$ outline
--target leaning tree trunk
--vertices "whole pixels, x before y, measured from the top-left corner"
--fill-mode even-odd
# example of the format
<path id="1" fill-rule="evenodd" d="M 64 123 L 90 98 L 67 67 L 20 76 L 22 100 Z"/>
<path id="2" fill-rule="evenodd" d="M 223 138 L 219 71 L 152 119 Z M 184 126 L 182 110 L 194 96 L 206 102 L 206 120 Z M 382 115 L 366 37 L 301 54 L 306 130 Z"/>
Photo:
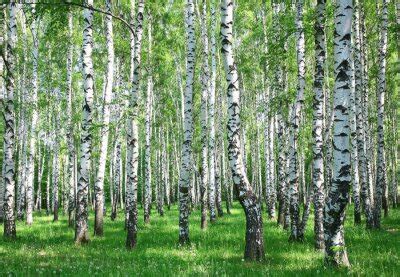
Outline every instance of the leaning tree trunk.
<path id="1" fill-rule="evenodd" d="M 344 229 L 345 209 L 349 199 L 349 192 L 351 180 L 351 167 L 349 137 L 350 133 L 349 118 L 349 103 L 351 92 L 351 31 L 353 7 L 352 0 L 339 0 L 336 6 L 335 15 L 334 56 L 335 80 L 333 108 L 334 106 L 333 137 L 333 171 L 332 180 L 325 205 L 324 218 L 325 259 L 327 265 L 338 266 L 350 266 L 348 259 L 344 239 Z"/>
<path id="2" fill-rule="evenodd" d="M 210 222 L 214 222 L 216 219 L 215 202 L 215 153 L 214 149 L 215 139 L 214 111 L 211 105 L 215 104 L 211 98 L 215 98 L 215 89 L 210 86 L 209 65 L 208 33 L 207 14 L 207 8 L 206 1 L 202 1 L 201 25 L 202 53 L 202 65 L 201 82 L 202 86 L 201 103 L 201 141 L 202 145 L 201 168 L 201 184 L 200 191 L 201 213 L 201 228 L 204 229 L 207 225 L 207 221 L 206 217 L 207 213 L 207 203 L 206 198 L 207 188 L 209 185 L 209 198 Z M 210 132 L 208 135 L 208 113 L 207 109 L 208 105 L 208 97 L 210 101 Z M 208 153 L 210 154 L 209 159 L 208 158 Z"/>
<path id="3" fill-rule="evenodd" d="M 296 7 L 297 8 L 296 25 L 297 42 L 296 45 L 298 69 L 298 78 L 296 102 L 293 107 L 291 119 L 291 124 L 289 146 L 289 157 L 290 161 L 289 168 L 289 180 L 290 202 L 291 230 L 290 240 L 298 240 L 298 234 L 300 221 L 299 216 L 300 216 L 299 203 L 299 185 L 298 138 L 301 113 L 304 100 L 305 80 L 305 42 L 303 24 L 303 0 L 297 0 Z"/>
<path id="4" fill-rule="evenodd" d="M 94 234 L 99 236 L 103 236 L 103 232 L 104 200 L 104 183 L 108 145 L 109 135 L 110 109 L 110 103 L 112 95 L 114 72 L 114 51 L 113 28 L 112 19 L 111 15 L 106 15 L 106 19 L 107 61 L 107 69 L 103 99 L 102 125 L 100 133 L 100 153 L 98 166 L 96 180 L 94 188 L 95 192 L 95 211 Z M 111 0 L 106 0 L 106 12 L 112 13 L 111 4 Z"/>
<path id="5" fill-rule="evenodd" d="M 78 168 L 77 200 L 76 215 L 75 241 L 77 244 L 89 242 L 88 223 L 88 197 L 91 156 L 92 138 L 91 133 L 94 84 L 92 54 L 93 44 L 92 28 L 93 20 L 93 10 L 89 9 L 85 9 L 83 14 L 84 18 L 83 43 L 82 50 L 82 64 L 84 84 L 84 98 L 82 128 L 80 151 L 80 164 Z M 87 7 L 93 7 L 93 0 L 86 0 Z"/>
<path id="6" fill-rule="evenodd" d="M 35 12 L 35 8 L 33 5 L 32 13 L 33 19 L 31 25 L 31 30 L 33 42 L 32 53 L 33 58 L 32 65 L 32 78 L 31 76 L 32 85 L 31 102 L 32 106 L 31 129 L 29 141 L 29 148 L 30 148 L 27 165 L 27 172 L 26 195 L 26 222 L 29 226 L 33 223 L 33 219 L 34 195 L 34 167 L 36 148 L 36 127 L 38 119 L 38 106 L 37 102 L 38 84 L 38 50 L 39 52 L 38 38 L 37 21 Z"/>
<path id="7" fill-rule="evenodd" d="M 316 8 L 317 14 L 314 28 L 315 30 L 315 58 L 316 62 L 315 69 L 314 85 L 313 118 L 313 136 L 314 142 L 313 147 L 312 178 L 314 194 L 314 222 L 315 244 L 315 248 L 319 250 L 324 249 L 323 222 L 324 190 L 324 177 L 323 142 L 323 126 L 324 110 L 323 106 L 324 102 L 324 80 L 325 76 L 324 72 L 326 55 L 325 50 L 325 0 L 318 0 Z"/>
<path id="8" fill-rule="evenodd" d="M 134 54 L 133 67 L 133 77 L 131 81 L 132 85 L 129 106 L 131 112 L 131 116 L 128 120 L 127 150 L 126 187 L 126 201 L 127 223 L 127 236 L 126 245 L 127 249 L 131 249 L 136 246 L 137 230 L 137 216 L 138 212 L 137 207 L 137 195 L 138 173 L 138 153 L 139 149 L 138 144 L 138 124 L 137 120 L 138 114 L 138 103 L 139 85 L 141 65 L 141 47 L 143 28 L 144 0 L 139 0 L 136 18 L 135 35 L 135 46 L 133 50 L 131 47 L 131 55 Z"/>
<path id="9" fill-rule="evenodd" d="M 246 243 L 244 257 L 247 260 L 263 260 L 265 255 L 264 251 L 263 232 L 263 226 L 261 210 L 259 202 L 256 196 L 253 192 L 250 184 L 247 178 L 244 168 L 241 150 L 240 127 L 240 94 L 238 80 L 238 74 L 236 64 L 234 60 L 233 49 L 233 0 L 223 0 L 221 7 L 221 32 L 222 46 L 221 51 L 223 55 L 225 73 L 228 87 L 227 91 L 228 99 L 228 156 L 232 173 L 232 178 L 238 192 L 239 200 L 245 212 L 246 218 Z"/>
<path id="10" fill-rule="evenodd" d="M 384 109 L 386 89 L 386 59 L 387 51 L 388 29 L 388 0 L 382 0 L 383 5 L 382 8 L 382 17 L 380 37 L 379 56 L 378 90 L 377 109 L 378 113 L 377 120 L 378 118 L 377 127 L 377 145 L 376 176 L 374 206 L 374 228 L 380 228 L 381 222 L 381 217 L 382 201 L 385 208 L 388 207 L 386 194 L 385 196 L 384 192 L 386 185 L 387 187 L 386 172 L 385 147 L 384 128 Z"/>
<path id="11" fill-rule="evenodd" d="M 189 192 L 192 167 L 192 152 L 191 148 L 193 133 L 193 115 L 192 111 L 193 107 L 193 88 L 194 78 L 195 56 L 195 37 L 194 14 L 194 5 L 193 0 L 186 0 L 186 29 L 187 45 L 186 54 L 187 58 L 186 65 L 186 87 L 184 93 L 184 118 L 182 152 L 181 165 L 179 181 L 179 244 L 184 245 L 190 243 L 189 236 L 189 223 L 188 219 L 190 210 L 189 207 L 190 203 Z"/>
<path id="12" fill-rule="evenodd" d="M 5 81 L 6 87 L 6 93 L 4 109 L 5 128 L 4 137 L 4 165 L 3 176 L 5 189 L 4 194 L 4 237 L 14 239 L 16 236 L 16 230 L 14 210 L 15 200 L 15 181 L 14 177 L 15 173 L 15 166 L 13 154 L 14 154 L 14 142 L 15 138 L 14 125 L 14 101 L 15 79 L 15 56 L 14 52 L 16 44 L 17 34 L 17 27 L 16 16 L 17 10 L 15 2 L 13 1 L 8 5 L 9 17 L 7 36 L 8 40 L 6 45 L 7 57 L 5 61 L 7 72 Z"/>

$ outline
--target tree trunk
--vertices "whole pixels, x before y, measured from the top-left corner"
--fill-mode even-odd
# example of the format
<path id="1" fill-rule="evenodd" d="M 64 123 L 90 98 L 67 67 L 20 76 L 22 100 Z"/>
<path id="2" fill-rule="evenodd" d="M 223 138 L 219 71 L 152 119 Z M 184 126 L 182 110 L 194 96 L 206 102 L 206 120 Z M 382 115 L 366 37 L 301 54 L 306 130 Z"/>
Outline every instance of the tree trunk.
<path id="1" fill-rule="evenodd" d="M 202 84 L 201 103 L 201 142 L 202 146 L 201 153 L 201 169 L 200 173 L 201 183 L 200 189 L 201 215 L 201 228 L 203 229 L 207 227 L 207 222 L 206 218 L 207 212 L 206 206 L 207 192 L 207 186 L 209 189 L 209 200 L 210 222 L 214 222 L 216 219 L 215 202 L 215 153 L 214 149 L 215 139 L 214 111 L 215 87 L 211 87 L 209 72 L 209 44 L 208 35 L 207 12 L 207 8 L 206 1 L 202 0 L 201 27 L 202 53 L 201 84 Z M 209 111 L 207 110 L 208 106 L 208 100 L 210 103 Z M 208 122 L 208 112 L 210 115 L 210 121 Z M 208 127 L 208 123 L 210 124 L 210 130 Z"/>
<path id="2" fill-rule="evenodd" d="M 32 11 L 33 20 L 31 24 L 31 30 L 33 42 L 32 53 L 33 58 L 32 79 L 31 77 L 32 85 L 31 102 L 32 106 L 31 129 L 29 141 L 29 147 L 30 149 L 28 159 L 27 169 L 26 198 L 26 223 L 30 226 L 33 222 L 34 194 L 34 166 L 36 150 L 36 127 L 38 119 L 38 107 L 37 103 L 38 83 L 38 50 L 39 52 L 38 38 L 37 21 L 35 13 L 35 8 L 34 5 Z"/>
<path id="3" fill-rule="evenodd" d="M 239 193 L 239 200 L 246 214 L 246 243 L 244 257 L 247 260 L 255 260 L 259 261 L 264 259 L 263 225 L 260 205 L 255 194 L 253 192 L 250 184 L 247 178 L 244 168 L 241 150 L 240 129 L 240 94 L 238 80 L 238 74 L 236 64 L 234 60 L 232 44 L 233 42 L 233 4 L 232 0 L 223 0 L 221 7 L 221 30 L 222 46 L 221 51 L 223 55 L 224 65 L 228 88 L 227 92 L 228 98 L 228 150 L 230 165 L 234 183 Z"/>
<path id="4" fill-rule="evenodd" d="M 153 83 L 152 76 L 149 74 L 147 82 L 147 89 L 146 112 L 146 119 L 145 126 L 146 130 L 145 159 L 145 178 L 144 201 L 144 222 L 149 224 L 150 220 L 150 210 L 152 193 L 151 192 L 152 173 L 151 170 L 151 142 L 152 124 L 151 119 L 152 121 L 152 109 L 153 105 L 152 101 L 153 95 Z M 149 24 L 148 33 L 149 31 L 149 55 L 151 58 L 151 25 Z"/>
<path id="5" fill-rule="evenodd" d="M 76 213 L 75 243 L 79 244 L 89 242 L 88 223 L 88 200 L 90 167 L 91 163 L 91 157 L 92 137 L 91 133 L 94 84 L 92 54 L 93 42 L 92 31 L 93 17 L 93 10 L 89 9 L 85 9 L 83 14 L 84 18 L 83 43 L 82 50 L 82 62 L 84 85 L 84 98 L 82 128 L 80 151 L 80 164 L 78 168 L 77 200 Z M 85 0 L 88 7 L 93 7 L 93 0 Z"/>
<path id="6" fill-rule="evenodd" d="M 299 185 L 298 138 L 301 113 L 304 100 L 305 80 L 305 42 L 303 24 L 303 0 L 298 0 L 296 3 L 297 12 L 296 17 L 296 30 L 297 40 L 296 45 L 298 69 L 298 78 L 296 102 L 293 106 L 293 112 L 292 110 L 289 146 L 289 157 L 290 161 L 289 168 L 289 180 L 290 202 L 291 231 L 289 240 L 298 241 L 299 218 L 300 214 L 299 205 Z"/>
<path id="7" fill-rule="evenodd" d="M 347 267 L 350 265 L 348 259 L 344 239 L 344 229 L 345 209 L 349 199 L 349 192 L 351 180 L 351 166 L 349 138 L 350 133 L 349 122 L 349 103 L 351 92 L 351 30 L 353 7 L 352 0 L 339 0 L 336 5 L 335 16 L 334 48 L 335 74 L 334 100 L 333 105 L 334 109 L 333 134 L 333 172 L 332 181 L 325 205 L 324 218 L 325 259 L 326 264 L 333 266 L 343 266 Z"/>
<path id="8" fill-rule="evenodd" d="M 323 213 L 324 199 L 324 171 L 323 148 L 323 129 L 324 107 L 323 109 L 324 98 L 325 58 L 326 60 L 325 43 L 325 0 L 318 0 L 316 8 L 316 21 L 314 26 L 315 34 L 315 59 L 316 59 L 314 83 L 313 118 L 313 138 L 314 142 L 313 147 L 312 178 L 314 194 L 314 222 L 315 244 L 315 248 L 319 250 L 324 249 Z"/>
<path id="9" fill-rule="evenodd" d="M 47 166 L 48 166 L 46 182 L 46 213 L 47 217 L 49 215 L 51 210 L 50 195 L 50 183 L 51 167 L 52 169 L 51 162 L 51 157 L 49 152 Z"/>
<path id="10" fill-rule="evenodd" d="M 53 208 L 53 221 L 58 221 L 59 201 L 59 183 L 60 179 L 59 177 L 60 173 L 59 156 L 59 143 L 58 136 L 54 138 L 53 150 L 54 154 L 53 155 L 53 159 L 52 182 L 52 192 L 53 200 L 52 198 Z M 56 101 L 54 113 L 55 115 L 54 130 L 60 130 L 59 121 L 59 115 L 60 111 L 58 108 L 58 104 L 61 99 L 60 95 L 56 95 L 57 99 Z M 60 93 L 59 90 L 58 93 Z"/>
<path id="11" fill-rule="evenodd" d="M 7 32 L 6 7 L 4 4 L 0 13 L 0 22 L 3 22 L 0 26 L 0 76 L 6 76 L 4 71 L 5 67 L 5 61 L 7 54 L 6 48 Z M 1 169 L 0 184 L 0 224 L 4 219 L 4 194 L 5 190 L 4 177 L 4 168 L 5 162 L 4 164 L 5 158 L 4 156 L 5 152 L 5 144 L 3 144 L 3 161 Z M 0 77 L 0 103 L 4 103 L 6 97 L 5 93 L 6 93 L 5 85 L 3 81 L 4 79 Z"/>
<path id="12" fill-rule="evenodd" d="M 4 139 L 4 176 L 3 174 L 5 188 L 4 197 L 4 238 L 16 239 L 16 230 L 14 210 L 15 200 L 15 181 L 14 177 L 15 169 L 14 156 L 13 158 L 14 150 L 15 135 L 14 128 L 14 101 L 15 79 L 15 54 L 14 54 L 17 36 L 17 27 L 16 16 L 17 10 L 15 2 L 13 1 L 8 5 L 9 17 L 7 36 L 7 58 L 5 62 L 7 66 L 7 72 L 5 81 L 6 87 L 6 93 L 4 109 L 5 128 Z"/>
<path id="13" fill-rule="evenodd" d="M 28 127 L 27 120 L 27 107 L 25 104 L 28 100 L 27 70 L 27 65 L 28 61 L 27 56 L 27 52 L 23 50 L 22 55 L 22 71 L 19 80 L 19 84 L 20 88 L 19 93 L 19 113 L 17 142 L 19 143 L 17 172 L 18 176 L 17 201 L 17 220 L 22 220 L 24 219 L 26 203 L 26 180 L 27 174 L 26 170 L 27 158 L 27 138 Z M 18 13 L 21 24 L 22 34 L 22 45 L 23 49 L 27 49 L 27 41 L 26 20 L 24 12 L 20 4 L 18 7 Z"/>
<path id="14" fill-rule="evenodd" d="M 181 166 L 179 184 L 179 244 L 184 245 L 190 243 L 189 236 L 189 223 L 188 219 L 189 215 L 189 198 L 190 180 L 192 168 L 192 164 L 191 159 L 192 151 L 191 147 L 193 134 L 193 115 L 192 111 L 193 107 L 193 91 L 195 59 L 195 46 L 194 5 L 193 0 L 186 0 L 186 27 L 187 45 L 186 78 L 186 86 L 184 94 L 184 129 L 183 136 Z"/>
<path id="15" fill-rule="evenodd" d="M 73 18 L 71 8 L 68 11 L 68 34 L 69 42 L 67 56 L 67 132 L 66 136 L 68 149 L 68 159 L 67 178 L 68 198 L 68 223 L 71 228 L 73 225 L 73 213 L 75 206 L 75 185 L 76 187 L 75 178 L 74 166 L 75 160 L 75 150 L 73 134 L 72 111 L 72 101 L 73 97 L 72 92 L 72 83 L 73 51 L 72 37 L 73 35 Z"/>
<path id="16" fill-rule="evenodd" d="M 112 18 L 110 15 L 106 15 L 106 25 L 107 69 L 103 99 L 102 124 L 100 136 L 100 153 L 95 188 L 95 212 L 94 235 L 101 236 L 103 235 L 103 227 L 104 197 L 104 181 L 108 146 L 110 113 L 110 103 L 112 95 L 114 72 L 114 50 L 113 29 Z M 112 13 L 111 0 L 106 0 L 106 12 Z"/>
<path id="17" fill-rule="evenodd" d="M 139 93 L 139 85 L 141 65 L 141 47 L 143 28 L 144 4 L 144 0 L 139 0 L 136 18 L 135 35 L 135 43 L 134 52 L 131 47 L 131 55 L 134 54 L 133 69 L 133 77 L 131 81 L 132 85 L 131 94 L 129 105 L 130 111 L 132 112 L 131 116 L 128 120 L 127 150 L 126 187 L 126 201 L 127 223 L 127 236 L 126 245 L 127 249 L 131 249 L 136 246 L 137 232 L 137 216 L 138 212 L 137 207 L 137 196 L 138 174 L 138 125 L 137 121 L 138 113 L 138 105 L 137 101 Z M 131 2 L 133 7 L 133 2 Z"/>
<path id="18" fill-rule="evenodd" d="M 368 178 L 366 154 L 366 147 L 365 136 L 366 132 L 365 128 L 367 119 L 364 117 L 363 106 L 363 75 L 364 73 L 362 61 L 360 26 L 360 8 L 359 1 L 355 0 L 354 19 L 353 29 L 354 45 L 353 49 L 355 86 L 355 98 L 357 126 L 357 145 L 360 177 L 361 199 L 366 217 L 367 227 L 371 228 L 373 224 L 373 219 L 368 187 Z"/>
<path id="19" fill-rule="evenodd" d="M 113 201 L 112 209 L 111 214 L 111 220 L 114 221 L 117 216 L 117 213 L 118 205 L 121 200 L 120 201 L 121 180 L 121 145 L 120 138 L 117 136 L 114 148 L 113 161 L 113 182 L 112 182 L 114 186 Z M 117 135 L 119 131 L 118 127 L 116 133 Z"/>
<path id="20" fill-rule="evenodd" d="M 385 210 L 385 214 L 387 214 L 388 205 L 387 194 L 385 192 L 387 184 L 386 175 L 385 141 L 384 134 L 384 111 L 386 88 L 386 59 L 387 51 L 388 29 L 388 0 L 382 0 L 382 11 L 379 53 L 379 63 L 377 103 L 377 149 L 376 172 L 375 194 L 374 203 L 374 227 L 379 229 L 381 225 L 381 215 L 382 205 Z"/>

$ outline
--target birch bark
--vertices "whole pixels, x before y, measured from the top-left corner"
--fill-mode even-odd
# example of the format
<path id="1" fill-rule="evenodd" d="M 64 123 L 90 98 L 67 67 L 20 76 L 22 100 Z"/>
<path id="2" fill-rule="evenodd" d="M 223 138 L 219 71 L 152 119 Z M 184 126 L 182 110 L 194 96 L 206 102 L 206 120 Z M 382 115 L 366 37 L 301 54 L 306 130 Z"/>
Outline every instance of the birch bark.
<path id="1" fill-rule="evenodd" d="M 7 32 L 7 58 L 5 62 L 7 65 L 7 72 L 5 81 L 6 87 L 6 93 L 4 111 L 5 126 L 4 139 L 4 176 L 3 174 L 5 188 L 4 197 L 4 237 L 12 239 L 16 238 L 16 230 L 14 209 L 15 201 L 15 181 L 14 176 L 15 172 L 14 151 L 15 136 L 14 127 L 14 122 L 15 118 L 14 111 L 15 70 L 15 51 L 17 35 L 17 27 L 16 16 L 17 10 L 15 1 L 11 1 L 8 5 L 9 18 Z"/>
<path id="2" fill-rule="evenodd" d="M 112 95 L 114 72 L 114 50 L 113 27 L 112 18 L 110 15 L 106 15 L 106 30 L 105 34 L 106 36 L 107 58 L 107 69 L 103 99 L 102 120 L 102 124 L 100 138 L 100 153 L 96 180 L 94 188 L 95 192 L 95 213 L 94 234 L 101 237 L 103 234 L 104 200 L 104 182 L 106 165 L 106 161 L 108 149 L 110 113 L 110 103 Z M 106 12 L 112 13 L 112 0 L 106 0 Z"/>
<path id="3" fill-rule="evenodd" d="M 334 49 L 335 73 L 335 79 L 333 109 L 334 116 L 333 127 L 333 171 L 332 180 L 325 204 L 324 219 L 325 260 L 328 265 L 337 266 L 343 266 L 347 267 L 350 265 L 348 259 L 344 239 L 344 227 L 345 209 L 349 199 L 349 193 L 351 178 L 351 167 L 349 137 L 350 133 L 349 114 L 349 103 L 351 92 L 351 31 L 353 7 L 352 0 L 340 0 L 336 2 L 335 15 Z"/>
<path id="4" fill-rule="evenodd" d="M 77 199 L 76 214 L 75 241 L 77 244 L 86 243 L 89 241 L 88 225 L 88 202 L 89 182 L 91 159 L 92 136 L 91 131 L 93 102 L 94 84 L 92 54 L 93 46 L 93 10 L 89 9 L 85 9 L 83 13 L 84 21 L 83 37 L 82 56 L 82 65 L 84 84 L 84 98 L 83 111 L 82 130 L 80 150 L 80 158 L 78 170 Z M 93 7 L 93 0 L 86 0 L 86 5 L 89 7 Z"/>
<path id="5" fill-rule="evenodd" d="M 193 135 L 193 116 L 192 112 L 193 106 L 193 90 L 195 61 L 195 37 L 194 14 L 194 4 L 193 0 L 186 0 L 186 44 L 187 42 L 186 51 L 187 58 L 186 65 L 186 87 L 184 93 L 184 127 L 183 136 L 181 166 L 179 184 L 179 243 L 183 245 L 190 243 L 189 236 L 189 209 L 190 201 L 189 197 L 190 181 L 192 169 L 192 151 L 191 147 Z"/>
<path id="6" fill-rule="evenodd" d="M 237 67 L 234 59 L 233 50 L 233 0 L 223 0 L 221 6 L 221 32 L 222 46 L 221 50 L 223 57 L 227 83 L 228 109 L 228 154 L 233 182 L 237 189 L 239 194 L 239 200 L 246 214 L 246 241 L 244 258 L 248 260 L 264 260 L 263 226 L 260 205 L 256 196 L 253 192 L 245 172 L 241 150 L 240 127 L 240 93 L 239 88 Z"/>

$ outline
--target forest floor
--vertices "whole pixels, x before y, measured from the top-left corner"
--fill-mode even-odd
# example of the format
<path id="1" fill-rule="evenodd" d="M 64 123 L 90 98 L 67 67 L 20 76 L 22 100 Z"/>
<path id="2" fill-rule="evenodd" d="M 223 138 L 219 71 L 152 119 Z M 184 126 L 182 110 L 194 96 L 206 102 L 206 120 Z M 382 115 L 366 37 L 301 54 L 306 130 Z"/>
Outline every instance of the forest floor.
<path id="1" fill-rule="evenodd" d="M 22 222 L 17 223 L 17 240 L 13 242 L 0 239 L 0 275 L 18 276 L 23 275 L 94 275 L 125 276 L 209 275 L 262 276 L 266 275 L 281 276 L 313 276 L 317 274 L 330 275 L 338 275 L 399 276 L 400 268 L 400 209 L 390 211 L 390 217 L 383 219 L 382 230 L 374 231 L 366 231 L 364 225 L 354 227 L 351 206 L 348 210 L 345 232 L 345 236 L 351 268 L 338 270 L 323 267 L 323 254 L 315 251 L 313 247 L 313 218 L 309 220 L 305 243 L 289 243 L 287 232 L 276 226 L 275 221 L 265 220 L 264 234 L 265 240 L 266 261 L 262 263 L 251 263 L 243 261 L 245 224 L 243 211 L 236 202 L 231 215 L 226 215 L 215 223 L 209 225 L 205 232 L 200 229 L 200 214 L 198 210 L 194 211 L 190 218 L 190 236 L 192 243 L 189 248 L 178 248 L 178 211 L 176 206 L 165 212 L 165 216 L 161 217 L 153 211 L 150 224 L 144 227 L 142 209 L 139 214 L 140 218 L 137 248 L 129 253 L 125 248 L 125 235 L 122 211 L 115 222 L 110 221 L 108 214 L 105 220 L 104 238 L 93 237 L 93 214 L 90 215 L 90 230 L 91 240 L 88 245 L 76 246 L 73 241 L 74 230 L 67 227 L 67 218 L 61 215 L 59 222 L 52 222 L 52 216 L 35 214 L 33 226 L 29 227 Z"/>

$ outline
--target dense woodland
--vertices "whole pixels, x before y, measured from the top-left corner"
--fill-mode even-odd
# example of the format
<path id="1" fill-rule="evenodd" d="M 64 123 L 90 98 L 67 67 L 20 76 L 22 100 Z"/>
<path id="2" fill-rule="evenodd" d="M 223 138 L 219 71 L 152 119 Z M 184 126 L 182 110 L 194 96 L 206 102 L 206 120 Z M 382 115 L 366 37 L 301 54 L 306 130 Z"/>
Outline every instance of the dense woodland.
<path id="1" fill-rule="evenodd" d="M 9 1 L 1 0 L 0 45 L 0 98 L 3 117 L 0 126 L 4 143 L 1 153 L 0 220 L 4 226 L 4 241 L 0 242 L 0 257 L 7 255 L 3 249 L 37 226 L 44 229 L 60 220 L 64 230 L 73 230 L 75 235 L 65 239 L 66 243 L 80 247 L 107 235 L 108 221 L 122 222 L 118 227 L 125 242 L 113 247 L 135 251 L 142 242 L 139 236 L 162 217 L 173 217 L 173 236 L 179 252 L 202 242 L 192 238 L 192 229 L 210 232 L 229 216 L 240 222 L 239 256 L 251 263 L 268 261 L 271 254 L 266 241 L 271 232 L 280 232 L 285 244 L 311 244 L 324 260 L 326 267 L 350 267 L 351 256 L 345 241 L 346 231 L 353 227 L 372 237 L 380 237 L 388 229 L 383 220 L 394 220 L 393 243 L 400 241 L 399 188 L 399 167 L 400 3 L 396 0 L 158 0 L 107 0 Z M 398 247 L 395 256 L 400 267 Z"/>

